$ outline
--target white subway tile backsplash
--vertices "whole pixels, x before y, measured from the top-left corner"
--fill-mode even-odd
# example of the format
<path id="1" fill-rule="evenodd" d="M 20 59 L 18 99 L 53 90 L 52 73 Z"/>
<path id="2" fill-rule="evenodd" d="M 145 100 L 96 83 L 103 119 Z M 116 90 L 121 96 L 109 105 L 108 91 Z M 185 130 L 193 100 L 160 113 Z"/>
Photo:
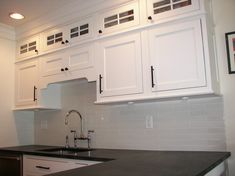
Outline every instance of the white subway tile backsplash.
<path id="1" fill-rule="evenodd" d="M 69 128 L 76 128 L 79 132 L 79 120 L 74 117 L 73 126 L 65 127 L 64 122 L 65 113 L 70 109 L 75 109 L 81 112 L 85 120 L 85 124 L 84 131 L 91 129 L 96 131 L 92 136 L 92 146 L 99 148 L 143 149 L 152 150 L 225 150 L 225 130 L 223 116 L 223 101 L 222 97 L 215 97 L 184 100 L 186 101 L 179 100 L 155 102 L 137 103 L 130 105 L 126 104 L 110 105 L 94 105 L 96 87 L 95 83 L 78 83 L 74 82 L 72 83 L 63 84 L 62 89 L 62 111 L 54 112 L 37 112 L 35 120 L 35 139 L 37 144 L 60 145 L 64 145 L 65 134 L 69 133 Z M 153 116 L 153 128 L 149 129 L 146 128 L 146 116 Z M 40 123 L 41 119 L 47 119 L 48 123 L 48 130 L 40 129 Z M 84 141 L 79 145 L 86 146 Z M 72 137 L 70 133 L 71 140 Z"/>

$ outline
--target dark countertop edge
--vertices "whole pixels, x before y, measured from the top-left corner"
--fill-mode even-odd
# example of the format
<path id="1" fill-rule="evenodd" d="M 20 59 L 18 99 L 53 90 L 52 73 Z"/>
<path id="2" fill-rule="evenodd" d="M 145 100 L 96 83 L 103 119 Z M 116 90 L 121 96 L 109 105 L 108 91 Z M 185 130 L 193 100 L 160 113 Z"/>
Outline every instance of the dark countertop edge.
<path id="1" fill-rule="evenodd" d="M 103 161 L 103 162 L 107 161 L 116 160 L 115 158 L 96 158 L 81 156 L 74 156 L 62 155 L 54 154 L 50 153 L 40 152 L 40 147 L 42 147 L 46 149 L 49 148 L 54 148 L 59 146 L 55 146 L 35 145 L 24 145 L 22 146 L 8 147 L 0 148 L 0 152 L 4 153 L 11 152 L 12 154 L 29 155 L 41 156 L 58 158 L 71 159 L 75 159 L 79 160 L 79 159 L 83 160 L 98 161 Z M 196 152 L 214 153 L 212 152 L 219 153 L 224 153 L 224 156 L 221 158 L 217 160 L 207 168 L 196 175 L 194 176 L 203 176 L 208 173 L 215 168 L 224 161 L 231 156 L 231 152 L 225 151 L 168 151 L 162 150 L 164 151 L 156 150 L 141 150 L 121 149 L 106 149 L 100 148 L 100 150 L 107 150 L 126 151 L 134 151 L 139 152 L 137 151 L 156 152 L 192 152 L 192 153 Z M 28 150 L 25 150 L 25 147 L 32 147 Z M 99 150 L 99 147 L 98 149 L 95 150 Z"/>
<path id="2" fill-rule="evenodd" d="M 211 171 L 215 168 L 220 164 L 231 156 L 231 152 L 225 152 L 226 154 L 224 157 L 216 161 L 209 167 L 197 175 L 195 176 L 203 176 Z"/>

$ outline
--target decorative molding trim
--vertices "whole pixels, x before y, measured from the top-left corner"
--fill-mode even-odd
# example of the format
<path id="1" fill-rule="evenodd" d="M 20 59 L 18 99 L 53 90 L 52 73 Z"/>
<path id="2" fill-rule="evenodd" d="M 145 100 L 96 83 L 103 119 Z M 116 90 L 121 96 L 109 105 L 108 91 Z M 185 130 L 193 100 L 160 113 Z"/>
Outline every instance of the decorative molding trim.
<path id="1" fill-rule="evenodd" d="M 10 40 L 14 40 L 16 39 L 16 35 L 15 30 L 13 27 L 0 23 L 0 38 L 8 39 Z"/>
<path id="2" fill-rule="evenodd" d="M 26 23 L 16 28 L 16 38 L 19 39 L 34 35 L 41 32 L 59 25 L 74 21 L 77 19 L 86 17 L 87 16 L 94 15 L 98 12 L 104 9 L 109 8 L 116 5 L 120 5 L 134 0 L 120 0 L 116 1 L 104 0 L 90 0 L 88 1 L 82 1 L 84 2 L 77 1 L 73 3 L 68 4 L 68 5 L 47 14 L 46 14 L 31 22 Z"/>

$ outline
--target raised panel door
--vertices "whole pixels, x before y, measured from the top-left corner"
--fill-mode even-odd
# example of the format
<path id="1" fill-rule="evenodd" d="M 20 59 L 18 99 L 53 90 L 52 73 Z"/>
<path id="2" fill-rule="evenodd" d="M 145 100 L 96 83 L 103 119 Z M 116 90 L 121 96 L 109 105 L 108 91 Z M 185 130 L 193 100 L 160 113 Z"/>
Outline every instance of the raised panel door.
<path id="1" fill-rule="evenodd" d="M 149 31 L 149 48 L 151 61 L 152 81 L 152 91 L 155 92 L 174 90 L 193 88 L 206 86 L 206 79 L 204 58 L 203 41 L 201 31 L 201 26 L 200 19 L 198 19 L 193 21 L 183 22 L 179 24 L 169 25 L 165 27 L 156 28 Z"/>

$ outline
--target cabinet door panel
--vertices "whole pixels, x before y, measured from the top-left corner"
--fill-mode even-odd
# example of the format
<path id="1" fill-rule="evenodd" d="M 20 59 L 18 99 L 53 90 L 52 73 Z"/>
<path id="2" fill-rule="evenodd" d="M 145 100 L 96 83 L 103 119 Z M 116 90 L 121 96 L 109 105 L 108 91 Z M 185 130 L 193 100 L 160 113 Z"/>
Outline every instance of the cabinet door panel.
<path id="1" fill-rule="evenodd" d="M 42 34 L 42 40 L 43 38 L 42 42 L 43 50 L 46 51 L 52 50 L 63 47 L 66 45 L 61 43 L 64 41 L 65 35 L 65 29 L 63 28 L 57 28 L 59 29 L 54 29 L 50 31 L 48 31 Z"/>
<path id="2" fill-rule="evenodd" d="M 99 14 L 99 30 L 103 31 L 102 32 L 102 34 L 108 33 L 116 31 L 121 31 L 119 30 L 125 29 L 129 27 L 135 26 L 139 24 L 139 6 L 138 2 L 135 2 L 121 7 L 108 10 L 103 12 L 104 13 Z"/>
<path id="3" fill-rule="evenodd" d="M 38 66 L 37 61 L 32 61 L 30 62 L 25 63 L 17 65 L 16 66 L 16 105 L 31 105 L 36 104 L 35 97 L 34 97 L 36 92 L 35 91 L 34 86 L 38 87 L 37 86 L 38 78 Z"/>
<path id="4" fill-rule="evenodd" d="M 60 52 L 62 53 L 54 54 L 50 55 L 41 59 L 42 76 L 49 76 L 58 74 L 62 74 L 64 73 L 60 70 L 65 68 L 66 62 L 64 53 Z"/>
<path id="5" fill-rule="evenodd" d="M 199 1 L 197 0 L 147 0 L 148 15 L 153 17 L 152 18 L 155 20 L 163 19 L 171 17 L 175 17 L 175 16 L 190 12 L 194 11 L 199 9 Z"/>
<path id="6" fill-rule="evenodd" d="M 39 36 L 34 36 L 28 39 L 17 42 L 17 58 L 19 59 L 32 56 L 37 55 L 39 51 Z"/>
<path id="7" fill-rule="evenodd" d="M 92 45 L 88 46 L 88 45 L 84 47 L 76 47 L 69 51 L 68 62 L 70 63 L 66 64 L 69 66 L 69 70 L 72 71 L 85 69 L 93 66 L 93 59 L 92 55 L 93 53 L 93 49 Z"/>
<path id="8" fill-rule="evenodd" d="M 202 39 L 201 30 L 200 20 L 196 20 L 198 21 L 187 22 L 151 30 L 149 33 L 150 49 L 150 54 L 152 65 L 154 69 L 154 83 L 156 84 L 152 90 L 154 91 L 158 91 L 175 90 L 179 89 L 199 87 L 206 86 L 205 69 L 204 60 L 203 43 Z"/>
<path id="9" fill-rule="evenodd" d="M 141 55 L 141 51 L 140 34 L 134 34 L 130 35 L 127 35 L 123 37 L 117 37 L 113 39 L 106 40 L 100 43 L 99 44 L 99 49 L 98 49 L 100 60 L 101 67 L 99 71 L 102 76 L 101 85 L 103 91 L 100 96 L 102 97 L 109 96 L 121 95 L 134 94 L 142 92 L 142 72 L 141 59 L 142 59 Z"/>
<path id="10" fill-rule="evenodd" d="M 67 27 L 68 36 L 66 36 L 65 40 L 68 40 L 70 44 L 77 42 L 79 42 L 89 38 L 91 38 L 93 30 L 93 23 L 92 18 L 87 18 L 87 19 L 80 21 L 77 22 L 72 24 Z"/>

